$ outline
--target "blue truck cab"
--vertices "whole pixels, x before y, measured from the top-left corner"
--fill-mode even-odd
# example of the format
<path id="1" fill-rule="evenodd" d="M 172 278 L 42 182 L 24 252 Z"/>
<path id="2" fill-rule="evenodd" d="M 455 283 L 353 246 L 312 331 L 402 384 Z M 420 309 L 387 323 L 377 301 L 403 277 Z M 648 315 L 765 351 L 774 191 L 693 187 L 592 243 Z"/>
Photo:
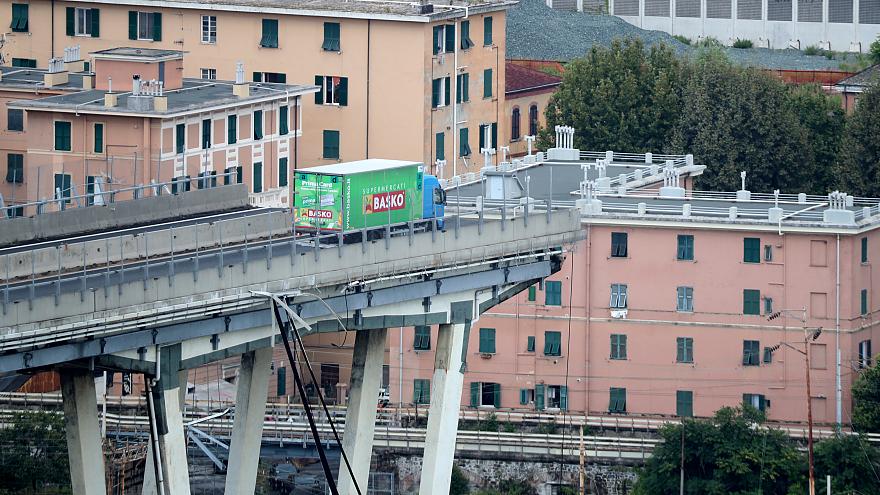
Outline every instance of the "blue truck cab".
<path id="1" fill-rule="evenodd" d="M 441 231 L 444 227 L 444 220 L 446 200 L 446 193 L 441 187 L 438 179 L 436 176 L 425 174 L 423 180 L 423 219 L 437 218 L 437 226 Z"/>

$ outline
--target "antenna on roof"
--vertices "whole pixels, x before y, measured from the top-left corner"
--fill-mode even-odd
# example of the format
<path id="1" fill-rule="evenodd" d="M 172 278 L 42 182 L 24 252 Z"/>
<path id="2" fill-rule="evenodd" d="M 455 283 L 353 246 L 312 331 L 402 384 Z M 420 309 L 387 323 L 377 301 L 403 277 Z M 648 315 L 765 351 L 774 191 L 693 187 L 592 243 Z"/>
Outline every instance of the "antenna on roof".
<path id="1" fill-rule="evenodd" d="M 244 84 L 244 65 L 242 61 L 236 61 L 236 67 L 235 84 Z"/>
<path id="2" fill-rule="evenodd" d="M 741 171 L 740 175 L 741 179 L 741 190 L 746 190 L 746 175 L 747 175 L 746 171 Z"/>

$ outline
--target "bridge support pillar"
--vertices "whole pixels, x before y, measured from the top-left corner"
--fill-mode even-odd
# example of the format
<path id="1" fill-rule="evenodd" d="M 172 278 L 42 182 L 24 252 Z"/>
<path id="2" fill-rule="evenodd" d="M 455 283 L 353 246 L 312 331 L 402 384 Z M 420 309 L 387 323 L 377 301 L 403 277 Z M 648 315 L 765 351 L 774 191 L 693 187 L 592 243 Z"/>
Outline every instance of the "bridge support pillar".
<path id="1" fill-rule="evenodd" d="M 419 493 L 423 495 L 445 495 L 449 493 L 455 448 L 463 381 L 464 362 L 463 358 L 466 351 L 466 337 L 469 324 L 445 324 L 440 326 L 435 361 L 430 401 L 428 422 L 423 459 Z"/>
<path id="2" fill-rule="evenodd" d="M 237 384 L 236 404 L 230 448 L 225 489 L 225 495 L 249 494 L 254 493 L 259 456 L 261 444 L 272 352 L 272 346 L 242 354 Z"/>
<path id="3" fill-rule="evenodd" d="M 377 413 L 377 402 L 381 381 L 387 333 L 386 329 L 356 331 L 356 337 L 352 365 L 348 404 L 343 442 L 343 449 L 351 463 L 352 471 L 362 494 L 366 493 L 369 480 L 369 473 Z M 353 495 L 357 493 L 353 482 L 344 462 L 340 461 L 338 488 L 340 495 Z"/>
<path id="4" fill-rule="evenodd" d="M 165 492 L 168 495 L 190 495 L 190 489 L 186 444 L 186 440 L 183 423 L 180 385 L 176 387 L 154 390 L 154 402 L 157 406 L 157 420 L 159 432 L 159 447 L 161 451 L 161 459 L 163 471 Z M 185 382 L 183 386 L 185 392 Z"/>
<path id="5" fill-rule="evenodd" d="M 73 495 L 102 495 L 106 493 L 104 460 L 101 435 L 99 429 L 95 382 L 91 372 L 87 370 L 61 370 L 60 376 L 72 488 Z"/>
<path id="6" fill-rule="evenodd" d="M 153 450 L 153 443 L 149 442 L 147 449 L 142 488 L 142 495 L 156 495 L 159 493 L 157 488 L 156 475 Z M 178 403 L 180 414 L 181 424 L 187 386 L 187 370 L 181 370 L 178 374 L 178 383 L 180 386 L 176 388 L 178 395 Z M 184 448 L 186 444 L 185 431 L 184 432 Z"/>

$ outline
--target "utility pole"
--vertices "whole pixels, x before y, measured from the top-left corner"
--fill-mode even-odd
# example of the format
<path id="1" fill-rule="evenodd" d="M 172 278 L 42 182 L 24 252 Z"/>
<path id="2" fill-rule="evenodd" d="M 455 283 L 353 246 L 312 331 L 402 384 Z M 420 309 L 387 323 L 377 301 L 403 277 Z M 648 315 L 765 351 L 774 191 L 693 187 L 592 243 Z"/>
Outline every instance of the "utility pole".
<path id="1" fill-rule="evenodd" d="M 679 491 L 680 495 L 684 495 L 685 479 L 685 451 L 684 447 L 685 437 L 685 421 L 682 417 L 681 424 L 681 443 L 680 466 L 680 489 Z"/>

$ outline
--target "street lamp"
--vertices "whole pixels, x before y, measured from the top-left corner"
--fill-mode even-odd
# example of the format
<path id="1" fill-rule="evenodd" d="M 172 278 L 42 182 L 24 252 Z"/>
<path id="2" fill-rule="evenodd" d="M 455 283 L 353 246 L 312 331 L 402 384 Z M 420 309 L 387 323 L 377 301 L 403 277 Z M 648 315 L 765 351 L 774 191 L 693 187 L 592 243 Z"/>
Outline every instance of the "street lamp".
<path id="1" fill-rule="evenodd" d="M 782 341 L 768 349 L 771 354 L 782 346 L 790 348 L 800 353 L 805 356 L 806 378 L 806 384 L 808 427 L 808 455 L 809 477 L 809 495 L 815 495 L 815 479 L 813 453 L 813 429 L 811 395 L 810 362 L 810 342 L 817 340 L 822 331 L 822 326 L 812 330 L 806 327 L 806 308 L 799 310 L 791 310 L 785 309 L 777 311 L 768 315 L 767 320 L 771 321 L 791 313 L 795 314 L 800 313 L 800 318 L 804 335 L 804 350 L 799 349 L 786 342 Z"/>

